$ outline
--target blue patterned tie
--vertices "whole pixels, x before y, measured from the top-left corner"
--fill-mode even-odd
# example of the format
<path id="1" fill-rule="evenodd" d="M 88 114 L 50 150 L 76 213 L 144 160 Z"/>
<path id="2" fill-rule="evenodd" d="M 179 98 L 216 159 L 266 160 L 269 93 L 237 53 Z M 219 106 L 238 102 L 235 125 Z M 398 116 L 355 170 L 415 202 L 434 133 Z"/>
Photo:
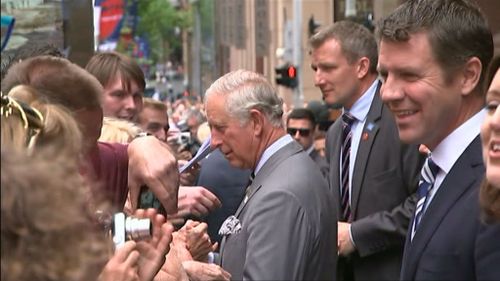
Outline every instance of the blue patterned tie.
<path id="1" fill-rule="evenodd" d="M 349 172 L 350 158 L 351 144 L 352 134 L 351 127 L 355 120 L 355 118 L 346 111 L 342 116 L 343 125 L 342 138 L 341 163 L 341 221 L 351 221 L 351 210 L 349 200 L 350 196 L 349 187 Z"/>
<path id="2" fill-rule="evenodd" d="M 429 191 L 433 188 L 436 176 L 440 168 L 434 163 L 430 157 L 428 157 L 425 162 L 423 167 L 421 171 L 419 186 L 417 190 L 419 200 L 418 200 L 415 212 L 414 220 L 413 222 L 411 239 L 413 239 L 418 226 L 422 218 L 428 198 Z"/>

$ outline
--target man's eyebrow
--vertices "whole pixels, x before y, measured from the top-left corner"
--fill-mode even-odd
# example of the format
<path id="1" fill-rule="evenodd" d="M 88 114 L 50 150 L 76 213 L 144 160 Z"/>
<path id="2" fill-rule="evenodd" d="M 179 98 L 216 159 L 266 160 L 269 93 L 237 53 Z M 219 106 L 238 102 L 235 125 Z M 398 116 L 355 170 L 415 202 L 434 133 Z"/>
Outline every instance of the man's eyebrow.
<path id="1" fill-rule="evenodd" d="M 487 96 L 488 96 L 492 95 L 493 97 L 498 98 L 500 97 L 500 91 L 495 89 L 494 89 L 487 91 Z"/>

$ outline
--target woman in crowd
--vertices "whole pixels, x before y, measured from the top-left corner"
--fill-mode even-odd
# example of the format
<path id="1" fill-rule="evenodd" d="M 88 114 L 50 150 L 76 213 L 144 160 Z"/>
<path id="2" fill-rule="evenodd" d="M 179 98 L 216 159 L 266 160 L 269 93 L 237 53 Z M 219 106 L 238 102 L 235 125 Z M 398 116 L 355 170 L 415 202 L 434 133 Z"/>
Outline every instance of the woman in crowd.
<path id="1" fill-rule="evenodd" d="M 489 68 L 486 85 L 489 85 L 486 97 L 486 107 L 488 112 L 481 128 L 481 133 L 483 148 L 483 154 L 486 170 L 486 178 L 481 187 L 480 195 L 481 203 L 484 212 L 485 218 L 487 222 L 500 222 L 500 159 L 498 155 L 498 148 L 500 144 L 500 72 L 499 68 L 500 64 L 500 56 L 496 56 L 492 61 Z"/>
<path id="2" fill-rule="evenodd" d="M 151 210 L 138 216 L 151 218 L 153 225 L 153 238 L 149 241 L 134 242 L 128 241 L 113 253 L 111 237 L 106 237 L 103 228 L 98 225 L 94 215 L 96 209 L 106 210 L 106 206 L 99 203 L 90 195 L 88 186 L 93 182 L 85 181 L 79 171 L 79 160 L 82 143 L 81 133 L 76 122 L 68 111 L 59 105 L 45 103 L 37 98 L 41 95 L 33 88 L 21 85 L 13 88 L 8 95 L 1 96 L 2 149 L 1 182 L 2 196 L 1 209 L 2 221 L 1 230 L 2 252 L 2 280 L 97 280 L 101 281 L 152 280 L 162 265 L 171 239 L 172 226 L 165 223 L 165 218 Z"/>

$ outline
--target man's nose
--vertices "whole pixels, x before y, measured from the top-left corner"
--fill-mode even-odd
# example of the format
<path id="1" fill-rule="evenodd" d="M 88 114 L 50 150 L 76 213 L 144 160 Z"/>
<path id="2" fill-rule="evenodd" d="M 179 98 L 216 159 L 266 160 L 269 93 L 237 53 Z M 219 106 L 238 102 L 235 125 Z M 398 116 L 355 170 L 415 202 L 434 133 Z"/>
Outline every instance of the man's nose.
<path id="1" fill-rule="evenodd" d="M 218 133 L 213 130 L 211 132 L 210 141 L 210 145 L 212 150 L 218 148 L 222 143 L 222 141 Z"/>
<path id="2" fill-rule="evenodd" d="M 323 72 L 322 74 L 321 70 L 317 69 L 318 70 L 314 71 L 314 84 L 317 88 L 318 87 L 325 83 L 324 82 Z"/>
<path id="3" fill-rule="evenodd" d="M 132 95 L 127 95 L 124 99 L 123 101 L 126 109 L 131 109 L 135 110 L 136 109 L 136 105 L 134 101 L 134 99 Z"/>
<path id="4" fill-rule="evenodd" d="M 400 84 L 396 79 L 394 79 L 390 76 L 388 76 L 383 83 L 380 92 L 381 97 L 384 102 L 388 102 L 401 99 L 403 96 L 403 90 Z"/>
<path id="5" fill-rule="evenodd" d="M 295 140 L 296 138 L 297 140 L 300 139 L 300 131 L 297 130 L 293 136 Z"/>

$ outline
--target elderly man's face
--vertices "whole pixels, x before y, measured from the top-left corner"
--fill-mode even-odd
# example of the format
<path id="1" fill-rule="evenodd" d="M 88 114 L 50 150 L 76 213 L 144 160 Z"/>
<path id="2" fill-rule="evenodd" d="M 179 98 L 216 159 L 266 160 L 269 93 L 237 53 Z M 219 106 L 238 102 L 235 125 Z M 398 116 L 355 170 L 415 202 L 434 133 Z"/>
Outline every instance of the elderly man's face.
<path id="1" fill-rule="evenodd" d="M 460 87 L 460 79 L 446 80 L 445 73 L 433 56 L 430 42 L 425 32 L 413 34 L 407 42 L 397 42 L 382 40 L 380 44 L 379 59 L 379 71 L 383 80 L 381 91 L 382 100 L 386 103 L 394 115 L 398 127 L 401 140 L 406 143 L 424 144 L 432 150 L 448 135 L 457 127 L 464 118 L 466 111 Z"/>
<path id="2" fill-rule="evenodd" d="M 254 168 L 255 163 L 256 145 L 252 123 L 250 122 L 242 126 L 238 120 L 229 116 L 224 107 L 225 101 L 225 97 L 218 95 L 213 95 L 208 97 L 206 104 L 206 108 L 208 123 L 211 129 L 211 144 L 212 148 L 219 148 L 231 165 L 240 168 Z"/>

